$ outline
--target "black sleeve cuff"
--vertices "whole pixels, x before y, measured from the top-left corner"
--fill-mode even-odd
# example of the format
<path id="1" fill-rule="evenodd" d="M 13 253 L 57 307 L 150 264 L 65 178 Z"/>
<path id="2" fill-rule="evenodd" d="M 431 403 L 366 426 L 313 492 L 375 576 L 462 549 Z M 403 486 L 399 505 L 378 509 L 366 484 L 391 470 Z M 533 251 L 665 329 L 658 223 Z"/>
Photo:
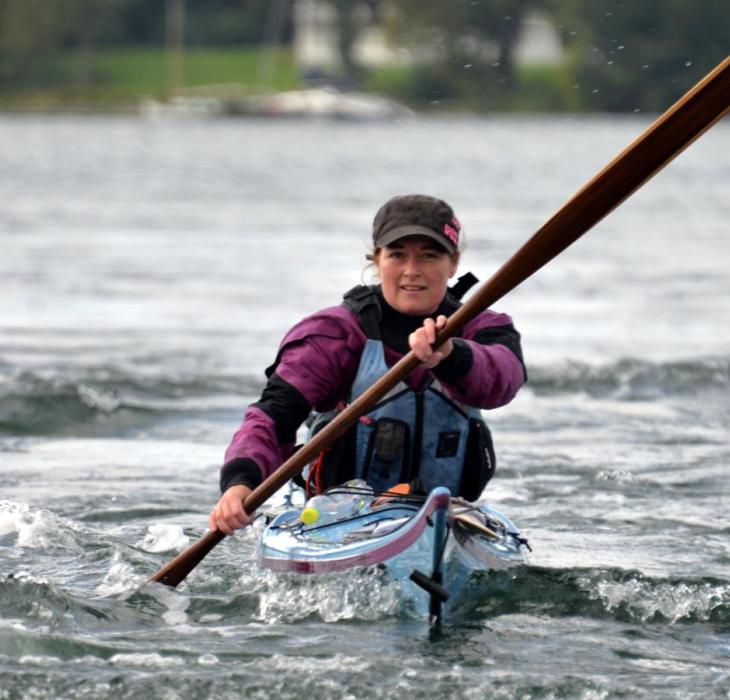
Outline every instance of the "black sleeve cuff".
<path id="1" fill-rule="evenodd" d="M 453 346 L 453 350 L 450 355 L 437 365 L 432 372 L 440 381 L 452 384 L 456 383 L 466 375 L 471 368 L 473 360 L 472 352 L 467 343 L 462 340 L 457 338 L 452 340 Z"/>
<path id="2" fill-rule="evenodd" d="M 222 467 L 220 475 L 220 491 L 223 493 L 232 486 L 241 484 L 254 490 L 263 481 L 263 477 L 259 468 L 254 461 L 248 458 L 234 458 L 228 462 Z"/>

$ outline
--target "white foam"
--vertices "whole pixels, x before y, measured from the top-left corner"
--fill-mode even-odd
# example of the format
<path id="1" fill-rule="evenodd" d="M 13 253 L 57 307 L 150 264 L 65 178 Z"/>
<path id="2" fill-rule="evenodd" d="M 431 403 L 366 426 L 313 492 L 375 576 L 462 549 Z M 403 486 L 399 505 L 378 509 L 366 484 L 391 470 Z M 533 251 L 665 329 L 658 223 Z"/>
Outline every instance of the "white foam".
<path id="1" fill-rule="evenodd" d="M 211 614 L 206 614 L 200 617 L 200 623 L 209 623 L 218 622 L 224 619 L 223 615 L 216 613 L 209 613 Z"/>
<path id="2" fill-rule="evenodd" d="M 663 582 L 658 584 L 650 581 L 637 579 L 626 581 L 601 581 L 597 583 L 584 582 L 604 604 L 610 612 L 624 605 L 642 622 L 650 621 L 657 614 L 674 623 L 684 619 L 693 618 L 708 620 L 714 609 L 730 604 L 730 590 L 729 586 L 700 582 L 695 584 Z"/>
<path id="3" fill-rule="evenodd" d="M 133 568 L 129 562 L 124 561 L 119 551 L 115 550 L 112 556 L 109 568 L 102 581 L 95 589 L 95 594 L 100 597 L 119 597 L 123 599 L 135 592 L 143 582 L 142 577 L 134 572 Z"/>
<path id="4" fill-rule="evenodd" d="M 198 657 L 198 665 L 208 666 L 215 665 L 219 663 L 218 657 L 213 654 L 209 653 L 205 653 Z"/>
<path id="5" fill-rule="evenodd" d="M 17 532 L 21 520 L 29 510 L 27 504 L 21 503 L 16 503 L 11 501 L 3 500 L 0 503 L 0 537 Z"/>
<path id="6" fill-rule="evenodd" d="M 33 549 L 46 549 L 63 548 L 81 552 L 81 548 L 76 540 L 73 533 L 82 529 L 74 522 L 59 517 L 50 511 L 42 509 L 31 509 L 27 504 L 3 499 L 0 503 L 0 536 L 17 535 L 16 546 Z"/>
<path id="7" fill-rule="evenodd" d="M 29 629 L 21 620 L 17 619 L 0 619 L 0 629 L 10 629 L 22 632 L 29 631 Z"/>
<path id="8" fill-rule="evenodd" d="M 396 615 L 403 611 L 403 601 L 401 588 L 395 581 L 377 572 L 368 570 L 364 572 L 349 572 L 345 575 L 296 578 L 266 572 L 257 579 L 257 584 L 266 588 L 260 592 L 259 619 L 266 622 L 289 622 L 316 615 L 326 622 L 357 619 L 366 620 L 380 619 L 385 615 Z"/>
<path id="9" fill-rule="evenodd" d="M 329 657 L 294 656 L 290 655 L 274 654 L 267 660 L 266 665 L 268 669 L 311 675 L 325 675 L 335 672 L 343 672 L 360 673 L 368 671 L 372 665 L 361 657 L 347 656 L 339 652 Z"/>
<path id="10" fill-rule="evenodd" d="M 152 553 L 160 553 L 174 551 L 180 551 L 189 545 L 190 541 L 189 537 L 185 535 L 181 526 L 168 524 L 156 524 L 149 527 L 144 539 L 136 545 L 145 551 Z"/>
<path id="11" fill-rule="evenodd" d="M 63 660 L 59 658 L 50 656 L 26 655 L 19 658 L 18 662 L 22 665 L 43 666 L 47 667 L 50 666 L 56 666 L 62 664 Z"/>
<path id="12" fill-rule="evenodd" d="M 121 405 L 121 398 L 115 392 L 101 389 L 85 384 L 80 384 L 77 389 L 78 396 L 85 405 L 91 408 L 95 408 L 105 413 L 111 413 Z"/>
<path id="13" fill-rule="evenodd" d="M 146 654 L 140 653 L 120 653 L 112 656 L 109 660 L 109 664 L 120 666 L 137 666 L 159 668 L 164 668 L 179 667 L 184 665 L 184 659 L 174 656 L 163 656 L 157 653 L 150 653 Z"/>
<path id="14" fill-rule="evenodd" d="M 162 617 L 163 621 L 169 625 L 174 626 L 179 626 L 183 625 L 189 620 L 186 611 L 190 603 L 190 599 L 176 590 L 162 585 L 151 585 L 147 587 L 147 592 L 159 602 L 167 608 Z"/>

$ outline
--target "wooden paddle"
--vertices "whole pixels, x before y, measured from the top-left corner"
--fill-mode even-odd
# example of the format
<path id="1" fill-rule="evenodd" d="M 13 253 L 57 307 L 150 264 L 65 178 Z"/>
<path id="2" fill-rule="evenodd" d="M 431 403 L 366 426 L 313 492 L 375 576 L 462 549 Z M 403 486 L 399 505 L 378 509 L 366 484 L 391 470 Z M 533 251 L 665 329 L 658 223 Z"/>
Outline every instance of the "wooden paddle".
<path id="1" fill-rule="evenodd" d="M 435 340 L 434 347 L 441 345 L 472 319 L 533 274 L 590 229 L 715 123 L 730 109 L 730 55 L 694 87 L 570 199 L 450 318 Z M 252 513 L 363 415 L 372 409 L 386 393 L 407 376 L 420 362 L 411 351 L 388 371 L 385 375 L 260 484 L 245 500 L 243 505 L 247 513 Z M 149 579 L 173 587 L 177 586 L 225 536 L 219 531 L 210 531 Z"/>

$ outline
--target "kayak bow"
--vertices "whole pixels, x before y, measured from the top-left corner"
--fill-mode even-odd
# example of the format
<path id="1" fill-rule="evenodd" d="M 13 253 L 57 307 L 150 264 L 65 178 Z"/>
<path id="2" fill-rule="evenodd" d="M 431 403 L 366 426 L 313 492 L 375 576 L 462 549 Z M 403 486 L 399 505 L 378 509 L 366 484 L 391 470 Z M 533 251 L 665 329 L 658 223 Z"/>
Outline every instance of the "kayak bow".
<path id="1" fill-rule="evenodd" d="M 473 571 L 502 569 L 524 563 L 524 554 L 527 544 L 507 517 L 490 507 L 451 498 L 448 489 L 440 487 L 418 501 L 410 496 L 369 503 L 354 515 L 316 526 L 307 526 L 300 519 L 302 508 L 288 507 L 273 518 L 261 533 L 257 554 L 260 565 L 269 570 L 299 574 L 328 574 L 366 566 L 383 565 L 421 611 L 430 600 L 431 619 L 439 619 L 441 601 L 456 599 Z"/>

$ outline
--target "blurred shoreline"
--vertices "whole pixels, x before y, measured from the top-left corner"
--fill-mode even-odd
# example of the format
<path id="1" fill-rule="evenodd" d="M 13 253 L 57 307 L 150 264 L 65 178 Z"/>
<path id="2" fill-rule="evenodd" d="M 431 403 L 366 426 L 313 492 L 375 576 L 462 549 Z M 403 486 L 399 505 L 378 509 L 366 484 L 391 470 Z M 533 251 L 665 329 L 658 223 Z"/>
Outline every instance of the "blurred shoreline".
<path id="1" fill-rule="evenodd" d="M 390 67 L 371 71 L 355 81 L 329 76 L 306 76 L 301 73 L 290 50 L 280 49 L 272 56 L 255 47 L 194 49 L 186 51 L 182 81 L 173 89 L 167 71 L 166 54 L 163 48 L 120 47 L 95 51 L 88 59 L 85 69 L 80 73 L 76 55 L 70 50 L 47 59 L 48 67 L 38 67 L 32 79 L 16 82 L 0 75 L 0 113 L 134 114 L 151 102 L 166 106 L 217 100 L 227 105 L 266 100 L 293 93 L 327 91 L 401 106 L 400 112 L 408 111 L 419 115 L 546 114 L 626 114 L 661 111 L 693 84 L 702 74 L 695 65 L 676 75 L 669 86 L 657 75 L 656 82 L 667 94 L 651 94 L 628 85 L 607 101 L 596 77 L 587 82 L 579 77 L 580 68 L 566 64 L 516 67 L 513 81 L 506 85 L 492 66 L 482 66 L 469 70 L 471 83 L 458 86 L 433 83 L 433 77 L 421 67 Z M 260 67 L 267 61 L 273 66 L 263 80 Z M 242 114 L 248 109 L 221 110 Z"/>

